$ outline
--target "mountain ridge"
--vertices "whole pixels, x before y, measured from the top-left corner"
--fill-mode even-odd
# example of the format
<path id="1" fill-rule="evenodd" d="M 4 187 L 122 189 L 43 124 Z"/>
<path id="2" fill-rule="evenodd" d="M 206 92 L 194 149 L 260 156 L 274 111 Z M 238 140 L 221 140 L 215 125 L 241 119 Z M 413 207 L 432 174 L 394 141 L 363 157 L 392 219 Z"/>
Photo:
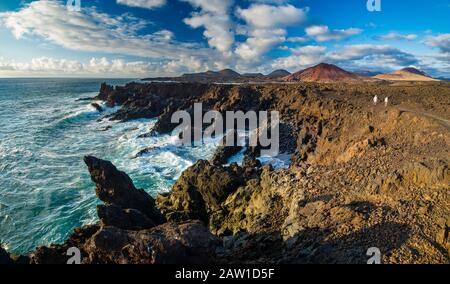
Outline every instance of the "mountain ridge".
<path id="1" fill-rule="evenodd" d="M 440 81 L 440 80 L 433 78 L 422 71 L 416 68 L 412 67 L 408 67 L 397 70 L 391 73 L 381 74 L 377 75 L 372 78 L 374 78 L 387 81 Z"/>
<path id="2" fill-rule="evenodd" d="M 360 81 L 363 77 L 350 72 L 343 69 L 335 65 L 326 63 L 322 63 L 297 72 L 290 75 L 282 78 L 282 81 L 289 82 L 326 82 L 349 81 Z"/>

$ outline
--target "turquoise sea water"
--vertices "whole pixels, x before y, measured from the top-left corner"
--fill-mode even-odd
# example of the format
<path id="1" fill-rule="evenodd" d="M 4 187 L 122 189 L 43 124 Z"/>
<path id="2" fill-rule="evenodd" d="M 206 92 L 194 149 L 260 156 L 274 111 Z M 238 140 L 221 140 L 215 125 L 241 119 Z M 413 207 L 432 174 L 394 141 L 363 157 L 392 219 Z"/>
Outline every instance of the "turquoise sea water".
<path id="1" fill-rule="evenodd" d="M 113 84 L 123 84 L 131 80 L 79 79 L 0 79 L 0 242 L 4 244 L 10 252 L 27 253 L 39 246 L 62 242 L 72 232 L 73 228 L 96 221 L 96 206 L 99 202 L 95 196 L 94 187 L 83 161 L 83 156 L 91 155 L 112 161 L 119 169 L 128 173 L 138 187 L 143 188 L 153 196 L 158 192 L 167 191 L 184 169 L 191 165 L 198 159 L 211 157 L 215 148 L 215 143 L 196 148 L 174 147 L 174 137 L 168 136 L 138 139 L 138 135 L 148 132 L 155 121 L 149 120 L 138 120 L 125 123 L 111 121 L 101 118 L 115 109 L 107 109 L 105 113 L 100 113 L 90 106 L 90 101 L 80 101 L 76 99 L 96 96 L 102 82 Z M 159 146 L 156 150 L 141 158 L 133 158 L 138 151 L 149 146 Z M 109 130 L 101 131 L 110 126 Z"/>

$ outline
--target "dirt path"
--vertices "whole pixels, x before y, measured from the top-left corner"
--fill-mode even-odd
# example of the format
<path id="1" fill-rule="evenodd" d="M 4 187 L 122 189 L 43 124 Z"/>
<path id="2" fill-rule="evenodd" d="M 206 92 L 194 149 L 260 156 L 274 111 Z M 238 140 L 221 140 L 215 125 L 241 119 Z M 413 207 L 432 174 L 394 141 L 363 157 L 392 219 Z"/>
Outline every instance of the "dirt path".
<path id="1" fill-rule="evenodd" d="M 416 114 L 422 116 L 430 118 L 435 120 L 443 126 L 448 130 L 450 131 L 450 120 L 445 119 L 437 115 L 418 110 L 411 109 L 406 107 L 398 107 L 398 111 L 399 110 L 403 112 L 408 112 Z"/>

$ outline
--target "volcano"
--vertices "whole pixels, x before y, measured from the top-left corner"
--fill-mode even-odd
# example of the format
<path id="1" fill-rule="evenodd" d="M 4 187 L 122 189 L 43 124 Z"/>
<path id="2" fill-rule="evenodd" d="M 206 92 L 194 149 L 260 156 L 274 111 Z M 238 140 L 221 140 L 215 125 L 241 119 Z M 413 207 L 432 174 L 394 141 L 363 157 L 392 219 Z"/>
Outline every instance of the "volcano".
<path id="1" fill-rule="evenodd" d="M 347 71 L 335 65 L 322 63 L 312 67 L 308 68 L 285 77 L 281 80 L 288 82 L 339 82 L 358 81 L 362 79 L 362 77 Z"/>
<path id="2" fill-rule="evenodd" d="M 374 77 L 374 78 L 382 80 L 391 81 L 440 81 L 429 76 L 424 72 L 415 68 L 411 67 L 407 67 L 409 68 L 404 68 L 388 74 L 381 74 Z"/>

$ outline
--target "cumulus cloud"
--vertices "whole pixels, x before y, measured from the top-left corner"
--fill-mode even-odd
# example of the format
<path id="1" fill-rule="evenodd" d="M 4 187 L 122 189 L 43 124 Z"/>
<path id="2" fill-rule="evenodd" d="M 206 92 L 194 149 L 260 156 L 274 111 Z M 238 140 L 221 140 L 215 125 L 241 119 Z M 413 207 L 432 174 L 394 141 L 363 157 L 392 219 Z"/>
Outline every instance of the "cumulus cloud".
<path id="1" fill-rule="evenodd" d="M 387 34 L 380 36 L 379 39 L 386 40 L 407 40 L 411 41 L 417 39 L 418 36 L 415 34 L 402 34 L 395 32 L 391 32 Z"/>
<path id="2" fill-rule="evenodd" d="M 249 8 L 245 9 L 238 8 L 236 13 L 250 25 L 256 28 L 266 29 L 271 28 L 281 28 L 294 25 L 300 23 L 306 19 L 306 10 L 297 8 L 292 5 L 276 6 L 269 5 L 263 4 L 252 4 Z"/>
<path id="3" fill-rule="evenodd" d="M 151 9 L 163 6 L 166 4 L 166 0 L 117 0 L 117 3 L 120 4 L 132 7 L 138 7 L 142 8 Z"/>
<path id="4" fill-rule="evenodd" d="M 204 27 L 205 30 L 203 34 L 208 40 L 209 45 L 223 53 L 229 53 L 234 42 L 234 33 L 232 29 L 232 22 L 228 13 L 233 4 L 233 0 L 181 0 L 187 2 L 196 8 L 200 9 L 200 12 L 196 12 L 192 13 L 190 18 L 183 19 L 185 23 L 193 28 L 197 28 Z"/>
<path id="5" fill-rule="evenodd" d="M 269 51 L 276 45 L 285 41 L 287 32 L 286 31 L 287 27 L 299 24 L 306 20 L 307 8 L 303 9 L 295 7 L 291 5 L 276 6 L 264 4 L 252 4 L 248 9 L 237 8 L 237 16 L 246 22 L 246 26 L 242 27 L 242 33 L 248 37 L 246 41 L 238 45 L 235 51 L 242 59 L 252 61 L 260 59 L 262 55 Z"/>
<path id="6" fill-rule="evenodd" d="M 143 28 L 151 23 L 127 14 L 113 16 L 98 12 L 94 7 L 86 7 L 80 12 L 68 11 L 62 3 L 57 1 L 33 1 L 17 11 L 0 13 L 0 19 L 4 25 L 11 30 L 14 36 L 18 39 L 29 36 L 37 36 L 68 49 L 77 50 L 123 54 L 154 58 L 168 58 L 173 59 L 185 55 L 207 58 L 212 56 L 211 51 L 198 44 L 176 42 L 171 40 L 173 35 L 168 31 L 162 31 L 152 34 L 141 35 L 137 33 Z"/>
<path id="7" fill-rule="evenodd" d="M 341 40 L 360 34 L 364 30 L 358 28 L 340 29 L 330 30 L 328 26 L 322 25 L 315 25 L 306 28 L 305 31 L 307 35 L 313 38 L 318 42 L 322 42 L 334 40 Z"/>

